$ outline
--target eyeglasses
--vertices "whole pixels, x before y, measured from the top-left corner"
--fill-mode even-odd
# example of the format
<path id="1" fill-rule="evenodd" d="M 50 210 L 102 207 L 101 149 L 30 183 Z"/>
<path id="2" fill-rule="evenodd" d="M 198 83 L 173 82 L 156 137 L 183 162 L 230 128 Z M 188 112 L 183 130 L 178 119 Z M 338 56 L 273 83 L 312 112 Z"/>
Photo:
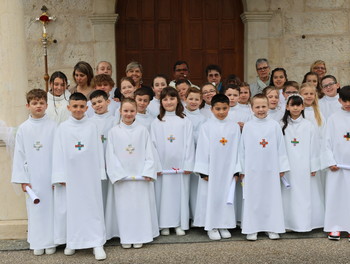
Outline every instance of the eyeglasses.
<path id="1" fill-rule="evenodd" d="M 216 93 L 216 90 L 210 90 L 208 91 L 202 92 L 203 96 L 204 95 L 211 93 Z"/>
<path id="2" fill-rule="evenodd" d="M 178 69 L 174 70 L 177 72 L 186 72 L 189 70 L 186 68 L 182 69 Z"/>
<path id="3" fill-rule="evenodd" d="M 314 70 L 326 70 L 326 68 L 324 67 L 313 67 Z"/>
<path id="4" fill-rule="evenodd" d="M 323 88 L 328 88 L 335 84 L 336 84 L 336 82 L 333 82 L 326 84 L 321 87 Z"/>
<path id="5" fill-rule="evenodd" d="M 269 66 L 267 66 L 263 67 L 257 68 L 257 71 L 261 71 L 269 69 Z"/>

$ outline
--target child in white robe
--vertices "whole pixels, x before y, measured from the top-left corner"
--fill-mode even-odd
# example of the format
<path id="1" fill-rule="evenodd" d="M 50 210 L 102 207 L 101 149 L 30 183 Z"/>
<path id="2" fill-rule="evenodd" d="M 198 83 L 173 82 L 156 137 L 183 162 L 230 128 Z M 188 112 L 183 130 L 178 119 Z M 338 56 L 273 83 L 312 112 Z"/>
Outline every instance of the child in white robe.
<path id="1" fill-rule="evenodd" d="M 135 122 L 136 110 L 136 102 L 132 99 L 127 98 L 122 100 L 120 109 L 122 120 L 119 125 L 115 126 L 110 132 L 108 136 L 109 140 L 107 144 L 107 168 L 109 179 L 114 190 L 114 195 L 109 195 L 106 216 L 106 222 L 108 237 L 119 236 L 123 248 L 131 248 L 132 244 L 134 248 L 141 248 L 143 244 L 153 241 L 153 238 L 159 236 L 159 231 L 153 181 L 157 179 L 154 159 L 151 139 L 147 129 L 139 123 Z M 116 214 L 110 214 L 113 210 Z"/>
<path id="2" fill-rule="evenodd" d="M 211 101 L 212 97 L 216 94 L 218 94 L 218 91 L 216 87 L 211 83 L 207 83 L 203 85 L 200 90 L 202 92 L 203 100 L 203 101 L 200 107 L 200 111 L 205 117 L 210 118 L 212 117 L 211 106 Z"/>
<path id="3" fill-rule="evenodd" d="M 59 124 L 69 118 L 70 114 L 67 108 L 70 93 L 67 89 L 67 83 L 68 81 L 66 76 L 63 72 L 57 71 L 51 75 L 50 80 L 50 89 L 47 95 L 48 99 L 48 107 L 46 113 L 48 117 Z"/>
<path id="4" fill-rule="evenodd" d="M 87 98 L 81 93 L 76 92 L 70 96 L 68 108 L 72 115 L 68 120 L 60 124 L 55 136 L 53 151 L 53 163 L 52 184 L 65 186 L 66 190 L 66 248 L 64 251 L 65 255 L 73 255 L 76 249 L 93 248 L 93 252 L 97 260 L 105 259 L 106 255 L 103 246 L 106 240 L 101 184 L 101 179 L 105 179 L 106 176 L 102 142 L 96 124 L 86 117 L 85 113 L 87 109 Z"/>
<path id="5" fill-rule="evenodd" d="M 153 143 L 157 151 L 162 171 L 157 170 L 159 172 L 155 187 L 156 189 L 156 196 L 159 224 L 162 235 L 169 235 L 169 228 L 175 228 L 176 235 L 185 235 L 185 230 L 189 230 L 189 194 L 190 174 L 193 170 L 194 162 L 194 148 L 193 127 L 191 122 L 183 113 L 184 108 L 181 102 L 177 90 L 171 87 L 167 87 L 162 90 L 160 99 L 161 103 L 160 113 L 156 119 L 151 123 L 151 135 Z M 184 173 L 177 173 L 180 169 Z"/>
<path id="6" fill-rule="evenodd" d="M 185 101 L 186 105 L 184 111 L 185 115 L 191 120 L 193 127 L 193 132 L 195 145 L 196 147 L 197 143 L 199 132 L 201 125 L 208 119 L 203 115 L 201 114 L 199 108 L 202 101 L 202 95 L 199 89 L 194 87 L 190 87 L 187 91 L 185 97 Z M 190 217 L 193 221 L 195 213 L 197 197 L 198 181 L 199 176 L 195 173 L 191 173 L 190 178 Z"/>
<path id="7" fill-rule="evenodd" d="M 156 75 L 153 79 L 152 85 L 152 89 L 154 93 L 154 96 L 147 108 L 149 113 L 156 118 L 159 114 L 160 108 L 160 94 L 163 88 L 167 87 L 167 83 L 168 83 L 167 79 L 165 75 L 159 74 L 160 75 Z"/>
<path id="8" fill-rule="evenodd" d="M 339 90 L 339 101 L 342 106 L 342 109 L 330 116 L 327 121 L 326 126 L 325 144 L 323 146 L 321 159 L 323 167 L 328 168 L 326 182 L 326 197 L 325 218 L 324 231 L 329 233 L 327 238 L 334 240 L 339 240 L 341 230 L 350 233 L 350 205 L 349 200 L 350 178 L 350 92 L 350 86 L 345 86 Z M 347 168 L 340 166 L 345 164 Z"/>
<path id="9" fill-rule="evenodd" d="M 135 99 L 137 106 L 137 112 L 136 119 L 138 123 L 146 127 L 149 132 L 150 130 L 151 124 L 153 121 L 155 117 L 149 113 L 149 112 L 147 108 L 150 103 L 151 99 L 152 101 L 153 96 L 148 88 L 142 87 L 138 89 L 137 89 L 134 94 L 135 95 Z"/>
<path id="10" fill-rule="evenodd" d="M 252 109 L 254 113 L 254 117 L 245 124 L 242 134 L 240 151 L 242 171 L 241 177 L 243 180 L 243 202 L 242 225 L 242 233 L 247 235 L 247 239 L 253 241 L 257 239 L 257 232 L 266 231 L 270 239 L 279 239 L 279 233 L 284 233 L 285 231 L 280 179 L 289 168 L 289 164 L 280 124 L 267 116 L 268 108 L 268 100 L 264 94 L 257 94 L 252 98 L 251 103 Z"/>
<path id="11" fill-rule="evenodd" d="M 195 217 L 193 225 L 203 227 L 207 232 L 210 239 L 215 240 L 219 240 L 222 238 L 230 238 L 231 234 L 227 229 L 236 227 L 235 208 L 233 204 L 227 204 L 228 197 L 231 185 L 236 183 L 237 179 L 234 174 L 240 171 L 240 166 L 238 156 L 238 152 L 241 133 L 238 124 L 228 118 L 229 108 L 229 98 L 221 93 L 213 97 L 211 101 L 212 107 L 213 117 L 203 124 L 200 131 L 196 153 L 196 158 L 194 171 L 200 173 L 202 179 L 199 179 L 197 204 L 196 208 Z"/>
<path id="12" fill-rule="evenodd" d="M 335 112 L 341 109 L 341 105 L 338 100 L 339 99 L 338 90 L 340 86 L 335 77 L 331 75 L 326 75 L 321 79 L 321 83 L 322 91 L 324 95 L 319 101 L 319 103 L 320 109 L 323 115 L 326 119 L 327 120 L 329 116 L 330 116 Z"/>
<path id="13" fill-rule="evenodd" d="M 111 101 L 108 94 L 102 90 L 96 90 L 91 93 L 89 97 L 92 107 L 95 112 L 91 119 L 96 125 L 98 129 L 99 136 L 103 145 L 104 153 L 104 157 L 106 154 L 106 150 L 108 138 L 107 136 L 109 132 L 109 130 L 119 122 L 115 116 L 109 111 L 109 106 Z M 107 193 L 108 189 L 108 182 L 107 178 L 101 180 L 102 188 L 102 193 L 104 210 L 106 206 Z"/>
<path id="14" fill-rule="evenodd" d="M 285 224 L 286 229 L 298 232 L 307 232 L 313 230 L 312 207 L 312 197 L 311 178 L 316 176 L 316 172 L 320 167 L 319 158 L 318 154 L 319 150 L 317 142 L 317 138 L 316 129 L 312 123 L 304 118 L 304 109 L 303 98 L 299 95 L 290 95 L 286 101 L 286 110 L 282 120 L 283 124 L 282 130 L 285 140 L 285 144 L 290 165 L 290 171 L 286 172 L 285 178 L 292 187 L 287 189 L 283 184 L 282 189 L 282 194 L 284 214 Z"/>
<path id="15" fill-rule="evenodd" d="M 30 113 L 29 118 L 19 126 L 16 136 L 16 141 L 14 155 L 12 177 L 11 182 L 21 184 L 23 192 L 26 192 L 26 187 L 31 188 L 41 201 L 37 205 L 27 196 L 26 201 L 28 216 L 28 241 L 30 245 L 30 249 L 34 250 L 34 255 L 51 254 L 55 253 L 56 247 L 54 240 L 53 199 L 53 193 L 51 183 L 52 155 L 52 150 L 53 140 L 56 128 L 56 123 L 48 118 L 45 114 L 47 107 L 47 93 L 40 89 L 33 89 L 26 94 L 27 103 L 26 106 Z"/>
<path id="16" fill-rule="evenodd" d="M 323 143 L 325 123 L 325 119 L 320 111 L 318 103 L 318 94 L 317 90 L 314 86 L 309 83 L 303 83 L 300 88 L 300 94 L 304 99 L 305 110 L 304 108 L 305 119 L 309 120 L 314 126 L 316 130 L 316 138 L 317 142 L 316 144 L 317 148 L 316 152 L 318 153 L 318 159 L 320 159 L 320 153 L 321 147 Z M 325 198 L 325 188 L 326 170 L 319 169 L 314 177 L 311 177 L 311 192 L 312 200 L 311 204 L 312 224 L 312 229 L 319 228 L 324 228 Z"/>
<path id="17" fill-rule="evenodd" d="M 269 87 L 264 88 L 263 93 L 268 99 L 268 108 L 269 106 L 268 114 L 270 118 L 276 120 L 274 121 L 280 122 L 283 116 L 284 112 L 284 111 L 280 105 L 279 97 L 280 97 L 279 89 L 276 88 L 272 86 L 267 86 Z"/>

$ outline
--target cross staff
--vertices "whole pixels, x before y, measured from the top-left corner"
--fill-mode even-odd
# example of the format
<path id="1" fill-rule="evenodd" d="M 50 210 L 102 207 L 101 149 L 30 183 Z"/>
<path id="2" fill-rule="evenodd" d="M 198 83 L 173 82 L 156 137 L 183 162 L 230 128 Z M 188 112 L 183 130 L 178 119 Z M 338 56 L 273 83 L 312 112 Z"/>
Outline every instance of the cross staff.
<path id="1" fill-rule="evenodd" d="M 48 84 L 49 80 L 48 69 L 47 52 L 48 38 L 46 27 L 46 26 L 50 21 L 54 21 L 56 19 L 54 16 L 50 16 L 47 14 L 47 10 L 48 10 L 46 6 L 42 6 L 41 10 L 43 13 L 39 16 L 41 17 L 36 18 L 36 21 L 38 21 L 42 23 L 43 27 L 43 31 L 41 41 L 43 45 L 44 51 L 44 57 L 45 71 L 44 78 L 46 86 L 46 93 L 48 90 Z"/>

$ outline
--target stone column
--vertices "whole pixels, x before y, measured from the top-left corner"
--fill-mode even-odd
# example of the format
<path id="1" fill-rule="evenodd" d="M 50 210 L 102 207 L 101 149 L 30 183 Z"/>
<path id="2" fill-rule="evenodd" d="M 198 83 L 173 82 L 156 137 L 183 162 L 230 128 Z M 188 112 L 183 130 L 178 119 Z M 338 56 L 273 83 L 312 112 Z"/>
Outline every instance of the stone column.
<path id="1" fill-rule="evenodd" d="M 255 63 L 258 58 L 268 58 L 268 38 L 269 22 L 272 18 L 273 12 L 245 12 L 240 16 L 244 24 L 244 80 L 248 82 L 254 82 L 256 78 L 256 72 Z"/>
<path id="2" fill-rule="evenodd" d="M 26 55 L 24 25 L 24 17 L 22 0 L 2 0 L 0 6 L 0 95 L 0 120 L 4 121 L 8 126 L 17 126 L 27 118 L 27 113 L 25 107 L 25 95 L 28 85 Z M 0 148 L 0 239 L 16 239 L 25 238 L 27 227 L 25 203 L 23 194 L 18 188 L 15 193 L 15 189 L 10 182 L 11 174 L 12 161 L 9 154 L 3 144 Z"/>
<path id="3" fill-rule="evenodd" d="M 112 77 L 116 81 L 116 54 L 115 31 L 115 24 L 118 19 L 118 14 L 113 14 L 107 13 L 109 14 L 96 14 L 88 17 L 92 21 L 93 30 L 94 46 L 94 50 L 95 66 L 100 61 L 109 61 L 112 65 L 113 70 Z"/>

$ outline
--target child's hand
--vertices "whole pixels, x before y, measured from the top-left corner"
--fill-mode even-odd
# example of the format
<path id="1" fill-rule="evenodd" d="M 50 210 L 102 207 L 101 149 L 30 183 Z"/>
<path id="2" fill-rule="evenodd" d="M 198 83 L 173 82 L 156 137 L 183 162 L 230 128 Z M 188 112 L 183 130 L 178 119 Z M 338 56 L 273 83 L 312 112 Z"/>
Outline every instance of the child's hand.
<path id="1" fill-rule="evenodd" d="M 30 186 L 28 187 L 32 188 L 31 184 L 26 183 L 22 183 L 21 185 L 23 193 L 24 192 L 26 192 L 26 186 Z"/>
<path id="2" fill-rule="evenodd" d="M 162 172 L 157 172 L 157 176 L 161 176 L 162 174 Z"/>
<path id="3" fill-rule="evenodd" d="M 120 99 L 116 97 L 117 98 L 113 98 L 114 101 L 116 102 L 120 102 Z"/>
<path id="4" fill-rule="evenodd" d="M 311 172 L 311 176 L 315 176 L 316 174 L 316 172 Z"/>
<path id="5" fill-rule="evenodd" d="M 245 176 L 245 174 L 240 174 L 240 178 L 242 181 Z"/>
<path id="6" fill-rule="evenodd" d="M 66 183 L 62 182 L 58 184 L 62 185 L 60 186 L 66 186 Z"/>
<path id="7" fill-rule="evenodd" d="M 238 124 L 240 128 L 241 131 L 241 133 L 244 126 L 244 122 L 238 122 Z"/>
<path id="8" fill-rule="evenodd" d="M 206 181 L 208 181 L 209 177 L 207 176 L 202 178 L 202 179 Z"/>
<path id="9" fill-rule="evenodd" d="M 286 172 L 280 172 L 280 177 L 283 177 L 285 173 Z"/>
<path id="10" fill-rule="evenodd" d="M 239 177 L 238 173 L 237 175 L 233 175 L 233 177 L 235 180 L 237 182 L 239 178 Z"/>
<path id="11" fill-rule="evenodd" d="M 339 170 L 339 168 L 335 165 L 331 165 L 333 166 L 329 166 L 329 169 L 334 172 L 335 171 Z"/>
<path id="12" fill-rule="evenodd" d="M 144 177 L 146 181 L 150 182 L 154 180 L 153 179 L 149 177 L 145 176 L 142 177 Z"/>
<path id="13" fill-rule="evenodd" d="M 184 174 L 191 174 L 193 172 L 189 171 L 184 171 Z"/>

